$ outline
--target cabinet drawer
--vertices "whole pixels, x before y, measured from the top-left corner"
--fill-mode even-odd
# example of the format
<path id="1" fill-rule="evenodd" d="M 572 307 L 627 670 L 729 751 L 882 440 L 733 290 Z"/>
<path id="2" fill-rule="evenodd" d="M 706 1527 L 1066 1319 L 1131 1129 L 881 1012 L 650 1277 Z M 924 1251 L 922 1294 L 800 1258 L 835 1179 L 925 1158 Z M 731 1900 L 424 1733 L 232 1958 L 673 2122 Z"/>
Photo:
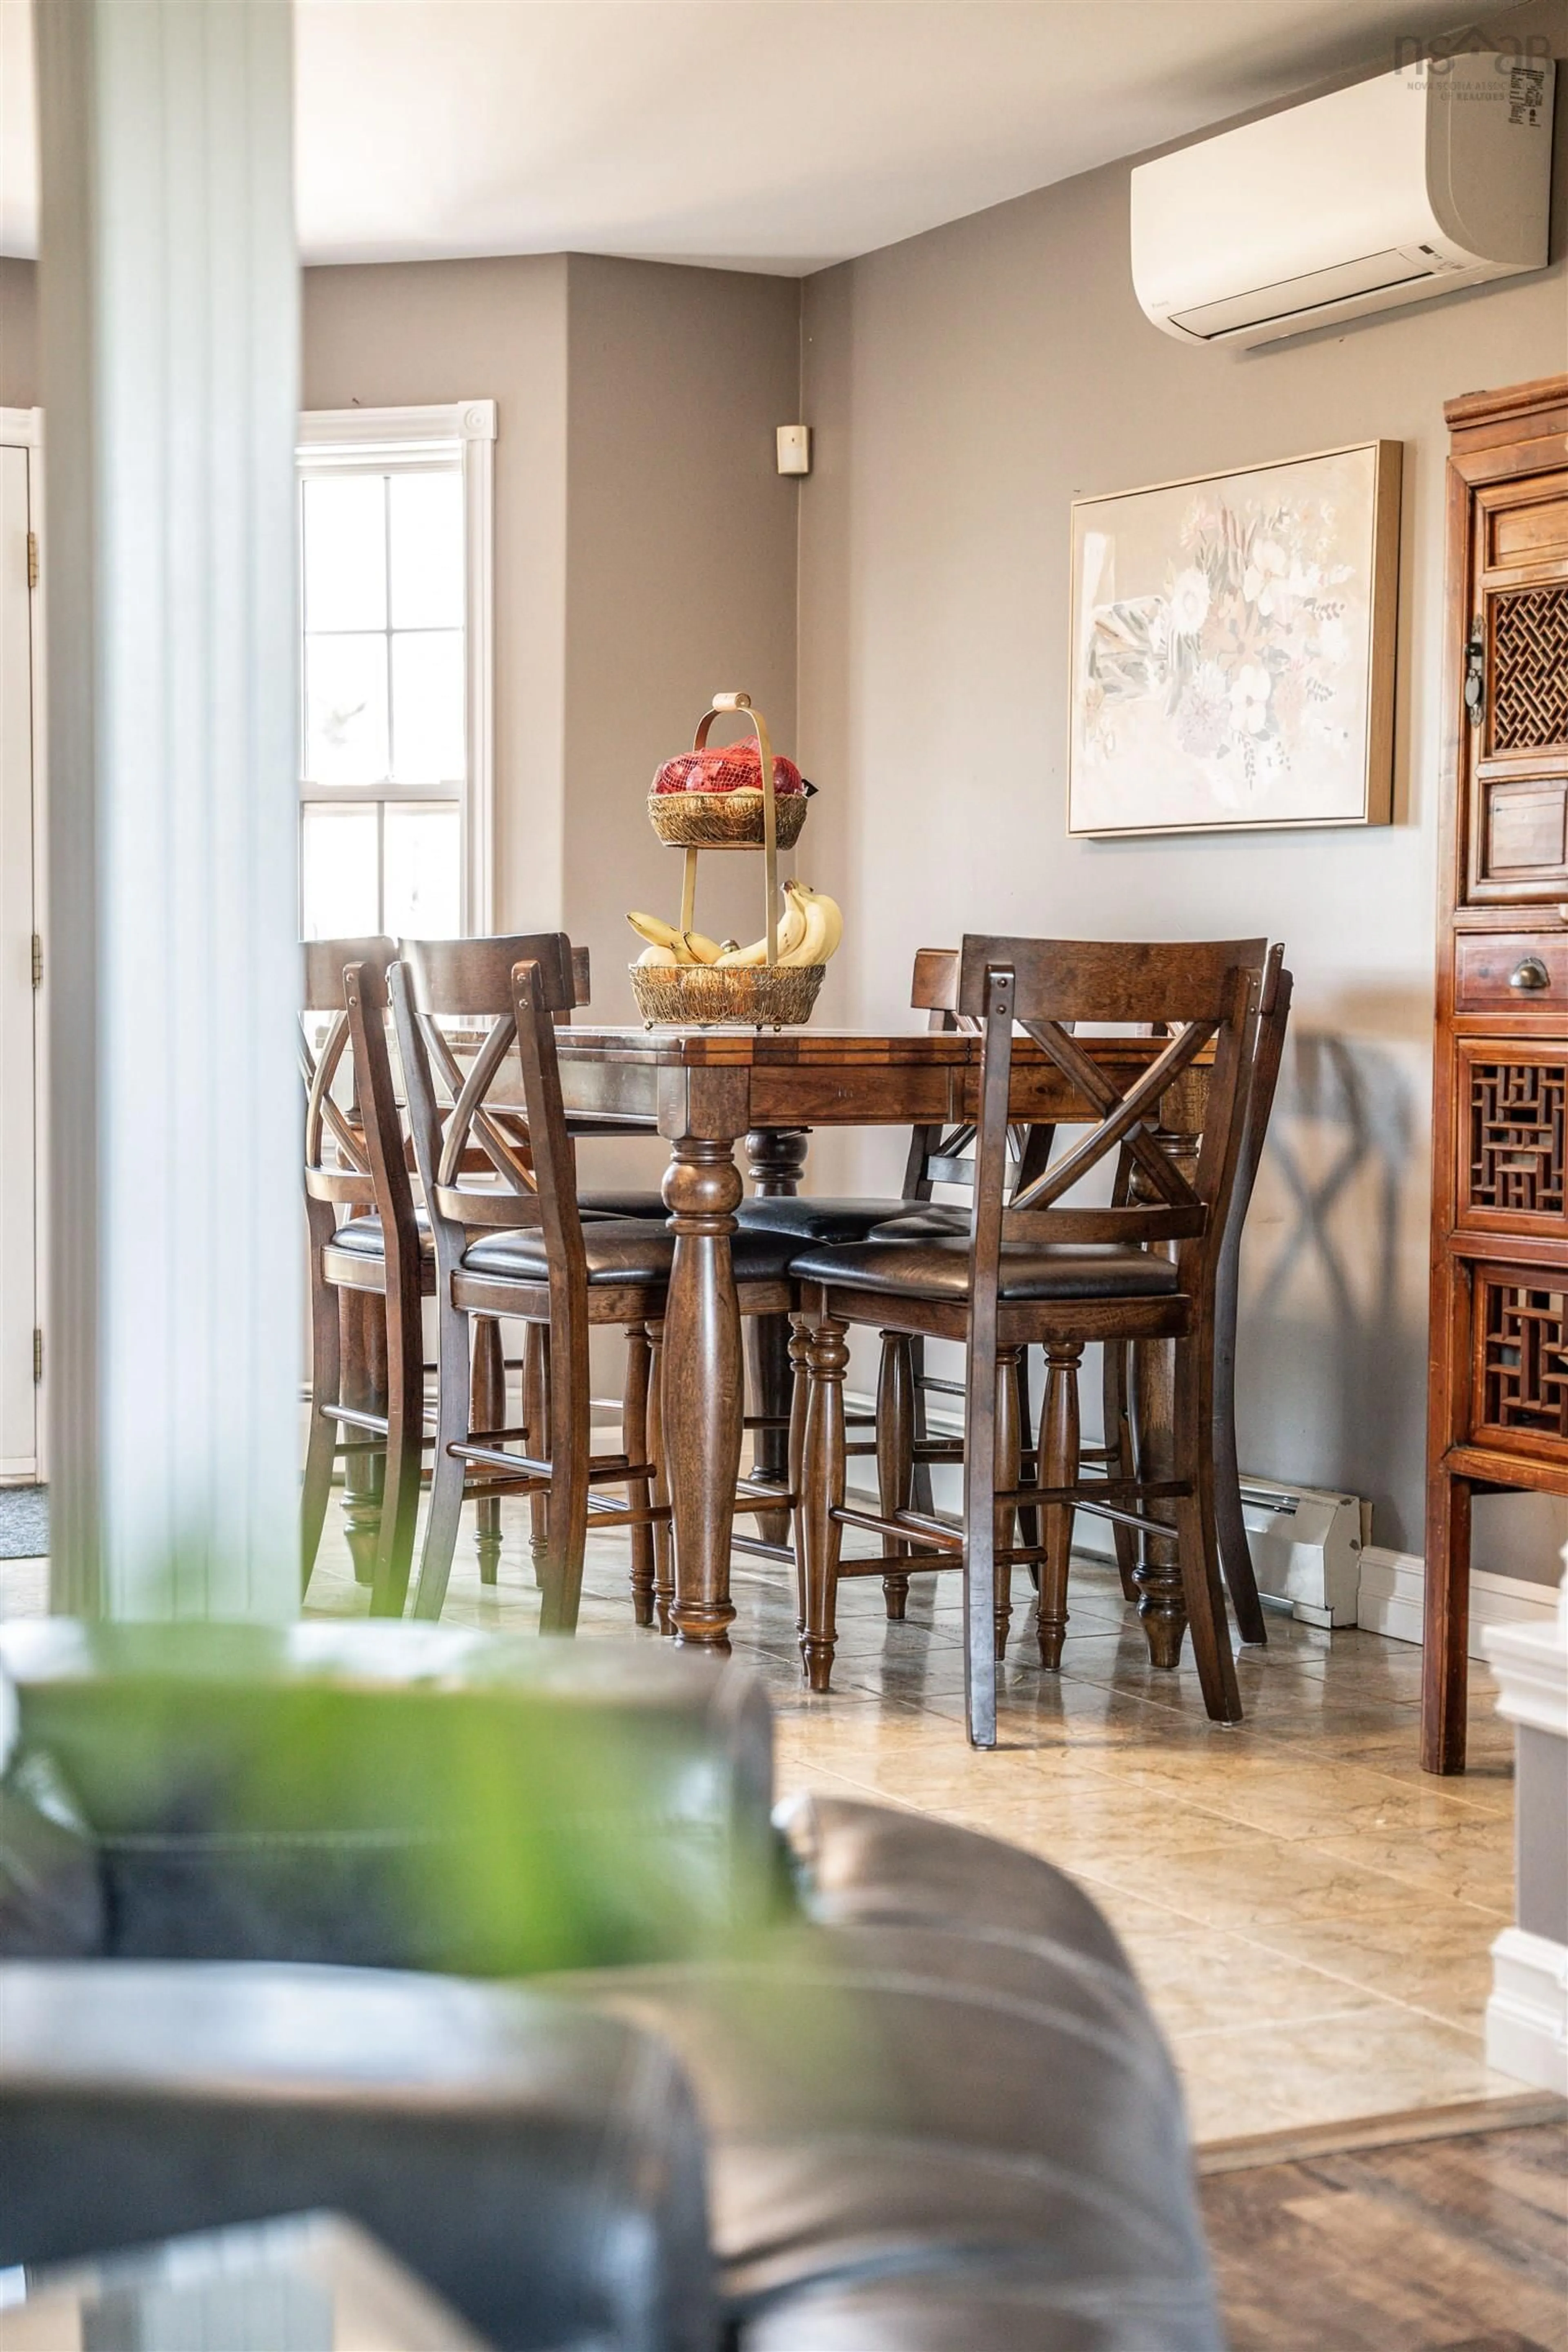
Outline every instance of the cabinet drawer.
<path id="1" fill-rule="evenodd" d="M 1568 932 L 1464 934 L 1456 939 L 1455 1009 L 1460 1014 L 1479 1013 L 1568 1013 Z"/>

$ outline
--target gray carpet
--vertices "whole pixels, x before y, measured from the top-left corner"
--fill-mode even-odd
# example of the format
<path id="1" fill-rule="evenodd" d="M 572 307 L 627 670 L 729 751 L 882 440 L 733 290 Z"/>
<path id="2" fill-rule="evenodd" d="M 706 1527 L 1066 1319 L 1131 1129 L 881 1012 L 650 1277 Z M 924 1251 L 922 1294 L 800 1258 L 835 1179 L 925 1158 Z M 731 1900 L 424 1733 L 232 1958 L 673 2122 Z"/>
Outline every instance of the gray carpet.
<path id="1" fill-rule="evenodd" d="M 0 1559 L 47 1556 L 48 1549 L 47 1487 L 32 1486 L 15 1487 L 0 1486 Z"/>

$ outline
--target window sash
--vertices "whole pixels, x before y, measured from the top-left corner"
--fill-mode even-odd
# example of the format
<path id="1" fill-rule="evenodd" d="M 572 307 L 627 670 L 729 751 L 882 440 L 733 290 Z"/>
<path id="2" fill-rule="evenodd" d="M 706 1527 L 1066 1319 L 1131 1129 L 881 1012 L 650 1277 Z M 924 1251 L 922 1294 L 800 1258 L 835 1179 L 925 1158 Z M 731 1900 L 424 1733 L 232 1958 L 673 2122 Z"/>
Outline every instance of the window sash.
<path id="1" fill-rule="evenodd" d="M 465 780 L 442 780 L 431 782 L 377 782 L 357 785 L 330 785 L 301 782 L 299 796 L 301 806 L 331 806 L 386 803 L 461 802 L 468 796 Z"/>
<path id="2" fill-rule="evenodd" d="M 497 415 L 494 401 L 470 401 L 424 407 L 306 412 L 300 418 L 297 470 L 301 482 L 309 474 L 434 472 L 459 467 L 464 486 L 465 566 L 465 720 L 467 774 L 460 778 L 331 785 L 300 777 L 300 807 L 458 803 L 460 811 L 460 901 L 464 934 L 483 934 L 493 926 L 493 455 Z M 304 707 L 302 687 L 300 704 L 300 767 L 304 767 Z M 377 898 L 385 887 L 378 856 Z M 322 638 L 342 632 L 310 632 Z M 378 845 L 384 827 L 377 821 Z"/>

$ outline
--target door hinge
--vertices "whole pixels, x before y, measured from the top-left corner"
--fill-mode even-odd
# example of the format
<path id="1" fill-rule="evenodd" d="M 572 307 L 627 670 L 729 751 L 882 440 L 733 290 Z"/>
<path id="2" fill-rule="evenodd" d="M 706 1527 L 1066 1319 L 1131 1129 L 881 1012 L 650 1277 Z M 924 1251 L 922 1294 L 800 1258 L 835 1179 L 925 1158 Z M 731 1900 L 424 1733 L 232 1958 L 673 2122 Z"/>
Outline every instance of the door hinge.
<path id="1" fill-rule="evenodd" d="M 34 932 L 31 937 L 31 985 L 36 992 L 41 988 L 43 977 L 43 945 L 40 934 Z"/>
<path id="2" fill-rule="evenodd" d="M 37 588 L 39 574 L 39 545 L 37 532 L 29 530 L 26 535 L 26 552 L 27 583 L 30 590 Z"/>
<path id="3" fill-rule="evenodd" d="M 41 1328 L 36 1327 L 33 1332 L 33 1377 L 35 1384 L 42 1383 L 44 1368 L 44 1336 Z"/>

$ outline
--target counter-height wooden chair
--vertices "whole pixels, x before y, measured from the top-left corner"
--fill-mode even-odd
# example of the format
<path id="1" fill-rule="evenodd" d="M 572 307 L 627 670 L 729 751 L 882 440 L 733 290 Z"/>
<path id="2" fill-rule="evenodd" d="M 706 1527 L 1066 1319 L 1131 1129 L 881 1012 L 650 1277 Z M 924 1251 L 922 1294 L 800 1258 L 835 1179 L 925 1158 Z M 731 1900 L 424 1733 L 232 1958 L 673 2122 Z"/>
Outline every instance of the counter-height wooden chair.
<path id="1" fill-rule="evenodd" d="M 1278 942 L 1268 950 L 1247 1071 L 1246 1116 L 1238 1165 L 1219 1254 L 1215 1328 L 1214 1423 L 1215 1503 L 1220 1560 L 1238 1633 L 1245 1643 L 1266 1645 L 1267 1625 L 1256 1581 L 1243 1513 L 1236 1422 L 1236 1355 L 1240 1255 L 1246 1222 L 1266 1141 L 1280 1071 L 1293 989 L 1293 975 L 1283 967 L 1283 946 Z M 1131 1475 L 1136 1445 L 1130 1408 L 1130 1349 L 1108 1345 L 1102 1351 L 1102 1425 L 1106 1442 L 1100 1452 L 1113 1476 Z M 1121 1522 L 1112 1522 L 1115 1554 L 1125 1597 L 1138 1600 L 1138 1532 Z M 1124 1149 L 1116 1175 L 1114 1198 L 1131 1201 L 1138 1191 L 1136 1164 Z"/>
<path id="2" fill-rule="evenodd" d="M 521 1372 L 524 1423 L 542 1429 L 548 1414 L 549 1369 L 547 1333 L 530 1326 L 521 1363 L 504 1360 L 499 1319 L 477 1318 L 470 1319 L 471 1407 L 476 1426 L 495 1426 L 504 1416 L 508 1371 Z M 651 1218 L 662 1223 L 668 1214 L 659 1189 L 625 1185 L 583 1190 L 578 1202 L 584 1216 Z M 478 1558 L 481 1583 L 497 1582 L 501 1540 L 500 1497 L 495 1494 L 479 1496 L 476 1512 Z M 632 1531 L 634 1601 L 639 1623 L 652 1622 L 656 1577 L 653 1529 L 635 1525 Z M 628 1331 L 625 1394 L 639 1426 L 650 1363 L 649 1342 L 643 1331 Z M 590 950 L 576 945 L 572 950 L 573 1005 L 555 1012 L 556 1025 L 569 1025 L 574 1012 L 591 1004 Z M 529 1147 L 526 1118 L 520 1105 L 492 1108 L 489 1117 L 527 1162 Z M 568 1119 L 569 1134 L 626 1138 L 626 1122 L 584 1114 Z M 548 1554 L 543 1496 L 536 1496 L 531 1506 L 532 1554 L 536 1574 L 542 1577 Z M 470 1148 L 468 1167 L 482 1171 L 489 1166 L 482 1150 Z M 456 1062 L 447 1061 L 441 1076 L 455 1077 Z M 433 1041 L 438 1054 L 447 1051 L 444 1038 Z"/>
<path id="3" fill-rule="evenodd" d="M 302 1501 L 302 1574 L 307 1586 L 319 1548 L 335 1466 L 344 1463 L 344 1512 L 356 1577 L 372 1587 L 372 1613 L 398 1615 L 405 1606 L 422 1476 L 425 1363 L 421 1299 L 434 1295 L 434 1252 L 429 1223 L 411 1178 L 408 1137 L 389 1046 L 386 974 L 400 948 L 384 936 L 304 944 L 301 1067 L 307 1096 L 305 1166 L 312 1339 L 311 1412 Z M 469 1373 L 477 1419 L 500 1414 L 505 1379 L 498 1323 L 475 1322 Z M 622 1186 L 584 1195 L 584 1213 L 596 1217 L 666 1215 L 658 1191 Z M 482 1582 L 496 1583 L 500 1547 L 499 1503 L 488 1497 L 479 1507 L 479 1566 Z M 590 1002 L 589 952 L 578 948 L 573 954 L 574 1004 Z M 549 1370 L 542 1358 L 531 1369 L 531 1402 L 542 1422 Z M 507 1122 L 512 1143 L 526 1154 L 526 1126 L 520 1106 Z"/>
<path id="4" fill-rule="evenodd" d="M 1181 1577 L 1205 1703 L 1215 1719 L 1238 1720 L 1241 1711 L 1225 1611 L 1214 1503 L 1213 1396 L 1214 1334 L 1221 1244 L 1241 1151 L 1250 1037 L 1261 992 L 1266 941 L 1115 945 L 974 937 L 961 949 L 955 1009 L 983 1021 L 972 1233 L 808 1246 L 792 1263 L 801 1290 L 805 1378 L 796 1532 L 804 1591 L 803 1662 L 812 1688 L 827 1688 L 835 1643 L 835 1598 L 838 1576 L 963 1566 L 969 1729 L 974 1745 L 995 1744 L 995 1654 L 1005 1642 L 1014 1563 L 1039 1566 L 1041 1663 L 1058 1663 L 1074 1509 L 1111 1510 L 1178 1544 Z M 846 1506 L 843 1384 L 851 1324 L 959 1341 L 967 1348 L 963 1519 L 958 1530 L 927 1512 Z M 1176 1351 L 1173 1475 L 1082 1478 L 1076 1374 L 1089 1342 L 1169 1339 Z M 1015 1019 L 1099 1115 L 1079 1139 L 1006 1201 L 1008 1106 Z M 1071 1035 L 1071 1025 L 1167 1024 L 1173 1033 L 1124 1095 Z M 1162 1097 L 1212 1045 L 1202 1138 L 1190 1176 L 1155 1139 Z M 1021 1484 L 1015 1357 L 1029 1344 L 1045 1348 L 1047 1366 L 1037 1483 Z M 1126 1148 L 1147 1197 L 1104 1206 L 1063 1205 L 1083 1178 Z M 847 1524 L 921 1549 L 841 1562 L 841 1529 Z M 1013 1520 L 1024 1507 L 1041 1512 L 1041 1542 L 1016 1544 Z M 1173 1524 L 1148 1516 L 1154 1504 L 1169 1506 Z"/>
<path id="5" fill-rule="evenodd" d="M 372 937 L 313 941 L 302 946 L 301 1072 L 305 1086 L 304 1183 L 308 1228 L 311 1348 L 310 1415 L 301 1505 L 301 1582 L 307 1586 L 318 1553 L 335 1465 L 343 1460 L 349 1541 L 357 1573 L 370 1583 L 373 1614 L 401 1614 L 406 1591 L 419 1491 L 424 1419 L 421 1298 L 434 1291 L 434 1261 L 429 1234 L 417 1215 L 391 1067 L 386 1028 L 386 974 L 397 950 L 389 938 Z"/>
<path id="6" fill-rule="evenodd" d="M 391 976 L 416 1157 L 434 1238 L 441 1370 L 432 1489 L 414 1607 L 418 1617 L 440 1615 L 464 1497 L 505 1490 L 537 1496 L 547 1506 L 542 1631 L 570 1633 L 576 1627 L 587 1528 L 668 1526 L 662 1469 L 664 1445 L 683 1443 L 682 1431 L 659 1432 L 660 1364 L 647 1365 L 639 1385 L 628 1379 L 621 1453 L 591 1455 L 587 1356 L 589 1328 L 611 1324 L 647 1336 L 660 1332 L 676 1237 L 656 1220 L 585 1216 L 579 1204 L 575 1149 L 562 1102 L 555 1017 L 571 1003 L 571 942 L 557 933 L 495 940 L 407 943 Z M 548 1340 L 548 1398 L 541 1415 L 526 1409 L 522 1428 L 474 1420 L 466 1372 L 469 1321 L 515 1317 Z M 742 1313 L 780 1312 L 791 1306 L 787 1238 L 738 1235 L 733 1255 Z M 472 1044 L 466 1063 L 451 1041 L 453 1030 L 467 1030 Z M 626 1488 L 622 1506 L 597 1491 L 606 1485 Z M 515 1140 L 518 1114 L 526 1121 L 527 1152 Z"/>
<path id="7" fill-rule="evenodd" d="M 1239 1633 L 1248 1644 L 1265 1645 L 1268 1634 L 1243 1518 L 1236 1427 L 1235 1370 L 1239 1262 L 1245 1223 L 1269 1125 L 1286 1037 L 1293 983 L 1278 942 L 1268 951 L 1257 1020 L 1250 1034 L 1245 1132 L 1220 1254 L 1215 1339 L 1215 1507 L 1222 1568 Z M 876 1452 L 882 1507 L 930 1507 L 929 1474 L 922 1492 L 920 1475 L 928 1465 L 962 1462 L 963 1440 L 929 1438 L 920 1409 L 925 1393 L 963 1394 L 963 1383 L 925 1376 L 921 1342 L 896 1332 L 883 1334 L 874 1445 L 850 1444 L 849 1454 Z M 1102 1443 L 1081 1450 L 1081 1460 L 1107 1465 L 1107 1475 L 1129 1478 L 1134 1474 L 1135 1437 L 1130 1406 L 1131 1348 L 1108 1342 L 1102 1349 Z M 907 1210 L 869 1232 L 904 1238 L 968 1231 L 971 1207 L 949 1202 Z M 953 951 L 923 950 L 917 961 L 917 1002 L 950 1005 L 956 991 L 958 958 Z M 1055 1130 L 1041 1127 L 1015 1135 L 1012 1182 L 1026 1185 L 1049 1163 Z M 956 1130 L 942 1159 L 926 1162 L 927 1172 L 948 1185 L 973 1186 L 973 1129 Z M 1124 1597 L 1139 1601 L 1139 1531 L 1117 1519 L 1110 1528 Z M 1138 1162 L 1123 1144 L 1113 1181 L 1112 1199 L 1126 1203 L 1139 1193 Z M 1024 1475 L 1035 1467 L 1027 1376 L 1019 1380 Z M 1168 1148 L 1195 1149 L 1194 1139 L 1169 1137 Z"/>
<path id="8" fill-rule="evenodd" d="M 742 1202 L 735 1213 L 742 1228 L 790 1234 L 802 1243 L 858 1241 L 889 1220 L 915 1215 L 921 1230 L 962 1233 L 967 1228 L 968 1208 L 932 1200 L 936 1187 L 967 1189 L 973 1177 L 973 1124 L 932 1122 L 911 1129 L 900 1192 L 897 1197 L 759 1193 Z M 962 1461 L 962 1440 L 931 1438 L 927 1426 L 927 1396 L 962 1396 L 963 1385 L 926 1373 L 921 1339 L 888 1331 L 883 1336 L 875 1411 L 847 1413 L 847 1429 L 873 1433 L 850 1437 L 850 1456 L 876 1456 L 884 1501 L 891 1484 L 900 1483 L 907 1449 L 914 1502 L 931 1507 L 930 1466 Z M 979 1024 L 952 1009 L 957 960 L 952 950 L 921 950 L 913 961 L 910 1008 L 926 1013 L 931 1030 L 974 1030 Z M 1008 1131 L 1012 1178 L 1028 1181 L 1048 1162 L 1055 1129 L 1016 1124 Z M 905 1614 L 909 1579 L 891 1569 L 882 1579 L 887 1616 L 896 1622 Z M 1017 1412 L 1026 1433 L 1033 1427 L 1026 1352 L 1019 1352 Z"/>
<path id="9" fill-rule="evenodd" d="M 1283 946 L 1275 944 L 1266 967 L 1248 1081 L 1246 1120 L 1236 1181 L 1219 1255 L 1215 1333 L 1215 1510 L 1221 1562 L 1243 1641 L 1261 1644 L 1268 1639 L 1243 1514 L 1236 1417 L 1236 1362 L 1240 1256 L 1246 1222 L 1266 1143 L 1282 1063 L 1293 992 L 1293 974 L 1283 966 Z"/>

